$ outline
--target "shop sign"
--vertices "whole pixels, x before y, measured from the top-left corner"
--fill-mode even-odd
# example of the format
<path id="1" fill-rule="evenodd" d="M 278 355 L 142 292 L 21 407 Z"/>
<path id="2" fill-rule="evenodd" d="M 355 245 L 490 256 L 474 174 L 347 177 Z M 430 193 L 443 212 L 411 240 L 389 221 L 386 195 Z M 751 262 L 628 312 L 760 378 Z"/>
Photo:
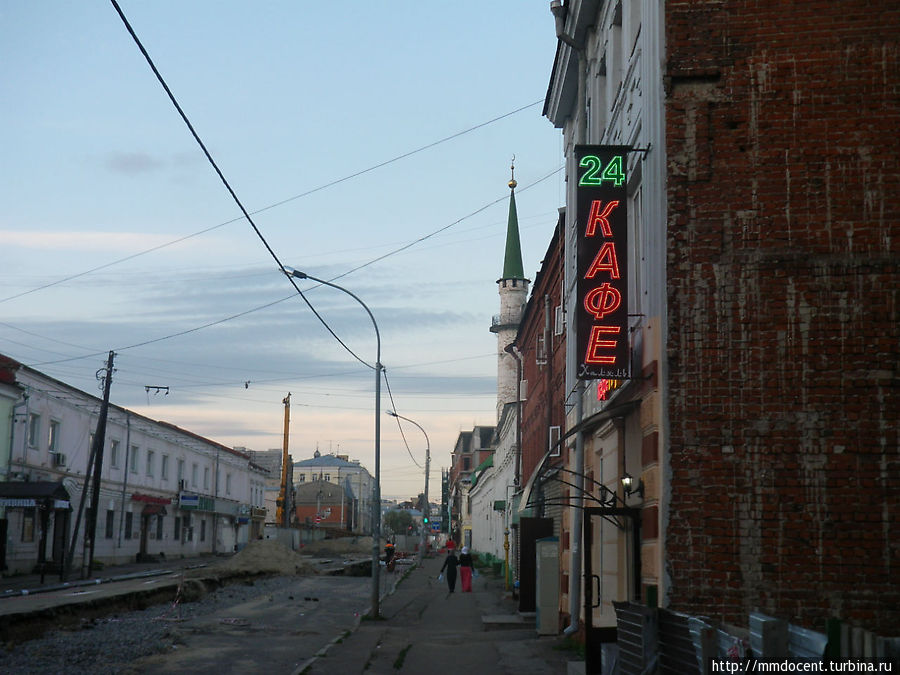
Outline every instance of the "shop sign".
<path id="1" fill-rule="evenodd" d="M 197 509 L 199 506 L 199 495 L 193 494 L 187 494 L 181 493 L 179 499 L 179 504 L 182 509 Z"/>
<path id="2" fill-rule="evenodd" d="M 630 375 L 629 361 L 628 300 L 627 177 L 625 173 L 629 148 L 625 146 L 593 146 L 576 146 L 577 177 L 575 218 L 577 249 L 577 287 L 578 302 L 575 313 L 577 361 L 577 378 L 582 379 L 627 379 Z"/>

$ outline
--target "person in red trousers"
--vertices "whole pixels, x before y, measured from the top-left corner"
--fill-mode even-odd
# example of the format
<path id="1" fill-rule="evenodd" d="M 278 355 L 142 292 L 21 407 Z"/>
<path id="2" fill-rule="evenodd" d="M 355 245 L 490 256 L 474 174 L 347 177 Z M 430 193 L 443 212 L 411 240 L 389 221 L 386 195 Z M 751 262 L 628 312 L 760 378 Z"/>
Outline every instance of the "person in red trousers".
<path id="1" fill-rule="evenodd" d="M 459 559 L 459 572 L 462 592 L 472 592 L 472 581 L 474 570 L 474 565 L 472 556 L 469 552 L 468 547 L 463 547 Z"/>

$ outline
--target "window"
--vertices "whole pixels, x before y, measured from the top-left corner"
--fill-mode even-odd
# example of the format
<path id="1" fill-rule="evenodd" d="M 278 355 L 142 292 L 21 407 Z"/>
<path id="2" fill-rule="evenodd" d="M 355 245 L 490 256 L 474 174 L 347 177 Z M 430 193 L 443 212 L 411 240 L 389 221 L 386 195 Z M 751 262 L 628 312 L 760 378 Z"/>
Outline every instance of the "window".
<path id="1" fill-rule="evenodd" d="M 163 455 L 161 459 L 161 468 L 160 475 L 163 481 L 168 481 L 168 475 L 169 455 Z"/>
<path id="2" fill-rule="evenodd" d="M 325 474 L 324 476 L 324 480 L 327 482 L 330 482 L 330 474 Z"/>
<path id="3" fill-rule="evenodd" d="M 193 531 L 191 523 L 191 518 L 190 514 L 184 515 L 183 524 L 183 534 L 184 540 L 189 541 L 193 541 Z"/>
<path id="4" fill-rule="evenodd" d="M 551 426 L 549 429 L 548 450 L 550 451 L 550 456 L 555 457 L 561 456 L 561 447 L 559 444 L 561 433 L 561 426 Z"/>
<path id="5" fill-rule="evenodd" d="M 133 512 L 125 512 L 124 539 L 132 539 L 133 517 Z"/>
<path id="6" fill-rule="evenodd" d="M 198 486 L 198 482 L 199 468 L 197 464 L 193 462 L 192 467 L 191 480 L 191 484 L 194 488 Z"/>
<path id="7" fill-rule="evenodd" d="M 299 474 L 299 477 L 298 482 L 300 483 L 304 483 L 305 481 L 305 474 Z"/>
<path id="8" fill-rule="evenodd" d="M 35 508 L 25 508 L 23 512 L 22 530 L 21 541 L 27 543 L 35 541 Z"/>
<path id="9" fill-rule="evenodd" d="M 49 452 L 54 453 L 59 452 L 59 444 L 60 422 L 55 420 L 51 420 L 49 425 L 48 448 Z"/>
<path id="10" fill-rule="evenodd" d="M 129 464 L 131 473 L 138 474 L 138 459 L 139 447 L 133 444 L 130 449 L 130 459 Z"/>
<path id="11" fill-rule="evenodd" d="M 119 452 L 120 442 L 117 440 L 112 440 L 110 443 L 110 466 L 113 468 L 119 468 Z"/>
<path id="12" fill-rule="evenodd" d="M 180 517 L 175 517 L 174 520 L 174 537 L 173 537 L 175 541 L 181 541 L 181 524 L 182 522 Z"/>
<path id="13" fill-rule="evenodd" d="M 463 460 L 463 471 L 467 471 L 471 469 L 471 458 L 469 457 L 464 457 Z"/>
<path id="14" fill-rule="evenodd" d="M 184 479 L 184 469 L 185 463 L 183 459 L 179 458 L 177 461 L 177 468 L 176 470 L 177 476 L 176 476 L 179 483 L 179 490 L 181 487 L 181 485 Z"/>
<path id="15" fill-rule="evenodd" d="M 105 533 L 105 539 L 112 539 L 114 535 L 114 510 L 106 510 Z"/>
<path id="16" fill-rule="evenodd" d="M 206 522 L 205 518 L 201 519 L 200 530 L 200 541 L 203 542 L 205 541 L 206 533 Z"/>
<path id="17" fill-rule="evenodd" d="M 29 413 L 28 420 L 28 446 L 32 448 L 38 447 L 40 435 L 40 428 L 41 424 L 39 415 L 35 413 Z"/>
<path id="18" fill-rule="evenodd" d="M 157 519 L 156 540 L 163 540 L 163 529 L 164 517 L 158 514 Z"/>
<path id="19" fill-rule="evenodd" d="M 204 472 L 203 487 L 208 490 L 210 485 L 210 480 L 209 482 L 210 475 L 210 471 L 209 467 L 204 467 Z"/>
<path id="20" fill-rule="evenodd" d="M 153 476 L 155 453 L 153 450 L 148 450 L 146 456 L 146 475 L 150 477 Z"/>
<path id="21" fill-rule="evenodd" d="M 226 473 L 226 494 L 231 494 L 232 482 L 232 474 L 230 473 Z"/>

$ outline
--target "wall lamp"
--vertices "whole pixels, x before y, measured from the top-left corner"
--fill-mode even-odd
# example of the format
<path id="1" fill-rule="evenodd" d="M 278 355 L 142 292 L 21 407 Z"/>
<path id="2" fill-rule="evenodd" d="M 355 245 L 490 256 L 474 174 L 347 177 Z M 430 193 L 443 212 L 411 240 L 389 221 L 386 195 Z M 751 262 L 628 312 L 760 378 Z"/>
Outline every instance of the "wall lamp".
<path id="1" fill-rule="evenodd" d="M 642 479 L 639 479 L 636 486 L 635 486 L 633 477 L 627 472 L 625 472 L 621 479 L 621 481 L 624 491 L 626 497 L 636 493 L 643 499 L 644 495 L 644 485 Z"/>

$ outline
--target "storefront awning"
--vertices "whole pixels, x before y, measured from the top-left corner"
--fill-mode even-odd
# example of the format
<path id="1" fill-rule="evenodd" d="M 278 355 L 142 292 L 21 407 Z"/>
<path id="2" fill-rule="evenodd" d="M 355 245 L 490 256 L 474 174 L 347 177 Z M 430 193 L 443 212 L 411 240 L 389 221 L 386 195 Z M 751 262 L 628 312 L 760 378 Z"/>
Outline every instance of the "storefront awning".
<path id="1" fill-rule="evenodd" d="M 163 505 L 167 505 L 171 504 L 171 498 L 167 497 L 160 497 L 136 492 L 132 494 L 131 500 L 141 502 L 148 504 Z"/>
<path id="2" fill-rule="evenodd" d="M 158 504 L 152 503 L 150 504 L 146 504 L 142 510 L 142 516 L 156 515 L 160 515 L 164 516 L 168 514 L 164 504 Z"/>
<path id="3" fill-rule="evenodd" d="M 0 507 L 20 507 L 27 508 L 50 505 L 53 509 L 69 509 L 69 494 L 61 482 L 41 481 L 10 481 L 8 482 L 0 482 Z"/>

